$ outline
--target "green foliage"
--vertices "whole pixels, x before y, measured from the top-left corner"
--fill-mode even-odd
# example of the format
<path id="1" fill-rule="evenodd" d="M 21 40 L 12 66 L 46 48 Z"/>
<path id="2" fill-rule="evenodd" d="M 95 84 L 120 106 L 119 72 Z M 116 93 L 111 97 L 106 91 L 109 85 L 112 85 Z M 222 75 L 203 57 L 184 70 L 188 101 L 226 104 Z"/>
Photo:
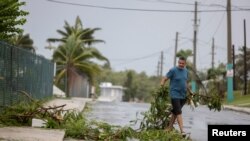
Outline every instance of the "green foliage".
<path id="1" fill-rule="evenodd" d="M 242 91 L 234 91 L 234 100 L 232 102 L 228 102 L 227 99 L 224 99 L 223 103 L 225 103 L 229 105 L 240 106 L 246 107 L 250 107 L 250 97 L 249 93 L 248 95 L 244 95 L 243 96 Z"/>
<path id="2" fill-rule="evenodd" d="M 22 33 L 21 33 L 17 35 L 12 37 L 11 39 L 11 43 L 16 46 L 32 52 L 33 53 L 35 53 L 35 47 L 33 45 L 33 41 L 30 37 L 29 34 L 22 35 L 24 34 Z"/>
<path id="3" fill-rule="evenodd" d="M 87 121 L 86 119 L 83 115 L 83 113 L 77 114 L 79 113 L 71 112 L 67 112 L 64 117 L 63 121 L 64 121 L 62 125 L 66 132 L 66 136 L 75 138 L 79 138 L 83 139 L 86 138 L 85 135 L 86 137 L 89 131 L 87 130 L 90 128 L 88 123 L 85 122 Z"/>
<path id="4" fill-rule="evenodd" d="M 197 103 L 200 103 L 206 105 L 207 105 L 210 110 L 219 111 L 221 111 L 222 107 L 223 99 L 218 93 L 216 90 L 217 89 L 212 89 L 214 90 L 210 91 L 209 95 L 197 94 L 199 93 L 189 94 L 187 97 L 187 104 L 193 106 L 193 107 L 197 107 L 199 104 Z"/>
<path id="5" fill-rule="evenodd" d="M 46 129 L 47 128 L 55 129 L 60 128 L 60 123 L 52 118 L 48 117 L 47 116 L 47 120 L 45 121 L 47 121 L 45 125 Z"/>
<path id="6" fill-rule="evenodd" d="M 39 107 L 39 105 L 43 102 L 41 101 L 36 101 L 31 103 L 31 102 L 26 101 L 22 101 L 22 102 L 16 104 L 12 106 L 6 107 L 3 110 L 0 115 L 0 124 L 6 125 L 9 126 L 13 125 L 18 126 L 26 125 L 25 126 L 31 125 L 31 121 L 33 117 L 37 117 L 38 116 L 33 116 L 33 114 Z"/>
<path id="7" fill-rule="evenodd" d="M 134 101 L 135 96 L 137 87 L 134 83 L 134 73 L 131 71 L 130 70 L 127 74 L 127 78 L 124 84 L 125 89 L 126 88 L 125 92 L 124 101 L 130 101 L 130 100 Z"/>
<path id="8" fill-rule="evenodd" d="M 218 96 L 219 95 L 214 93 L 208 98 L 206 99 L 208 99 L 207 103 L 209 103 L 207 105 L 210 110 L 214 110 L 214 111 L 218 110 L 216 111 L 221 111 L 222 105 L 222 99 Z"/>
<path id="9" fill-rule="evenodd" d="M 59 86 L 63 83 L 63 85 L 66 85 L 66 96 L 70 96 L 71 90 L 75 81 L 76 75 L 80 75 L 84 78 L 90 81 L 91 83 L 94 82 L 94 78 L 101 72 L 100 66 L 93 60 L 100 61 L 105 61 L 109 65 L 108 59 L 101 54 L 96 48 L 90 47 L 93 43 L 102 42 L 104 41 L 94 39 L 93 35 L 95 31 L 100 29 L 94 28 L 96 29 L 84 28 L 81 21 L 77 16 L 76 21 L 74 26 L 70 26 L 66 21 L 64 28 L 66 31 L 57 30 L 59 34 L 63 37 L 58 39 L 56 38 L 51 38 L 47 40 L 50 42 L 58 42 L 60 43 L 58 47 L 54 47 L 56 48 L 53 54 L 53 59 L 57 65 L 56 71 L 57 69 L 56 75 L 55 84 Z"/>
<path id="10" fill-rule="evenodd" d="M 177 52 L 176 57 L 185 57 L 186 59 L 190 56 L 192 56 L 192 50 L 189 49 L 185 50 L 181 49 L 181 50 Z"/>
<path id="11" fill-rule="evenodd" d="M 44 102 L 38 101 L 31 102 L 24 102 L 11 107 L 7 107 L 4 112 L 0 116 L 0 126 L 8 125 L 19 125 L 17 126 L 26 125 L 30 125 L 30 122 L 33 117 L 37 117 L 45 119 L 47 122 L 45 128 L 54 128 L 65 129 L 65 136 L 78 139 L 90 140 L 109 141 L 116 141 L 121 140 L 125 141 L 131 139 L 136 139 L 146 141 L 156 140 L 163 141 L 181 140 L 185 141 L 179 133 L 175 132 L 171 132 L 167 133 L 163 130 L 150 129 L 146 130 L 140 129 L 142 130 L 135 130 L 130 127 L 122 127 L 108 124 L 108 123 L 97 121 L 92 120 L 92 121 L 87 120 L 83 112 L 67 111 L 65 112 L 62 120 L 58 120 L 49 114 L 44 114 L 44 112 L 41 112 L 41 104 Z M 18 117 L 21 117 L 21 115 L 28 115 L 24 113 L 32 113 L 27 119 L 27 121 L 20 120 Z M 164 107 L 157 105 L 158 109 L 164 109 Z M 159 92 L 159 95 L 165 93 L 165 88 L 163 92 Z M 158 100 L 162 100 L 159 97 Z M 54 109 L 53 107 L 50 108 Z M 56 113 L 51 113 L 54 114 Z"/>
<path id="12" fill-rule="evenodd" d="M 124 98 L 126 98 L 123 100 L 129 101 L 138 100 L 144 102 L 150 102 L 154 99 L 153 98 L 151 94 L 154 90 L 159 84 L 160 82 L 160 78 L 156 76 L 149 76 L 144 72 L 138 73 L 133 70 L 129 70 L 116 72 L 110 69 L 105 68 L 105 69 L 102 70 L 102 72 L 98 78 L 96 78 L 96 84 L 100 84 L 102 82 L 110 82 L 115 85 L 121 85 L 125 87 L 126 87 L 126 89 L 125 93 L 127 93 Z M 128 79 L 131 79 L 128 76 L 129 72 L 132 78 L 132 79 L 128 81 Z M 96 86 L 98 90 L 98 85 L 96 85 Z"/>
<path id="13" fill-rule="evenodd" d="M 17 26 L 23 25 L 26 21 L 26 19 L 22 17 L 28 15 L 28 12 L 21 10 L 20 9 L 21 6 L 25 5 L 25 2 L 20 2 L 17 0 L 1 0 L 0 5 L 0 40 L 7 41 L 9 41 L 12 36 L 23 32 L 23 30 Z"/>
<path id="14" fill-rule="evenodd" d="M 219 77 L 220 76 L 225 76 L 226 72 L 226 68 L 225 65 L 221 64 L 216 68 L 212 68 L 208 69 L 207 73 L 207 77 L 208 81 L 210 79 L 215 79 Z"/>
<path id="15" fill-rule="evenodd" d="M 79 37 L 83 42 L 84 46 L 88 45 L 86 46 L 90 47 L 93 43 L 101 43 L 105 42 L 103 40 L 95 39 L 93 35 L 94 35 L 95 31 L 102 30 L 99 28 L 88 28 L 84 27 L 81 20 L 79 16 L 77 16 L 75 22 L 76 23 L 72 26 L 66 21 L 65 20 L 64 30 L 66 31 L 58 30 L 56 31 L 63 37 L 61 38 L 50 38 L 46 41 L 51 42 L 65 42 L 68 37 L 73 34 Z"/>
<path id="16" fill-rule="evenodd" d="M 242 48 L 239 48 L 238 52 L 240 52 L 236 55 L 235 66 L 236 66 L 234 71 L 235 71 L 235 81 L 234 79 L 235 85 L 235 90 L 242 90 L 244 87 L 244 76 L 245 72 L 244 61 L 244 47 L 240 47 Z M 250 50 L 248 48 L 250 47 L 247 47 L 246 52 L 246 67 L 247 75 L 250 70 L 250 61 L 247 60 L 250 60 Z M 249 81 L 248 79 L 248 83 L 249 85 Z M 248 89 L 250 88 L 248 85 Z"/>
<path id="17" fill-rule="evenodd" d="M 183 139 L 183 138 L 178 132 L 174 132 L 176 131 L 166 133 L 166 131 L 162 130 L 144 130 L 139 133 L 135 135 L 137 136 L 136 137 L 142 141 L 184 141 L 189 139 Z"/>
<path id="18" fill-rule="evenodd" d="M 148 130 L 149 129 L 165 129 L 165 128 L 169 122 L 169 117 L 171 113 L 171 107 L 169 103 L 169 94 L 168 87 L 164 86 L 165 87 L 158 88 L 153 94 L 154 99 L 151 103 L 151 106 L 149 111 L 144 113 L 142 113 L 144 117 L 140 125 L 140 128 Z"/>

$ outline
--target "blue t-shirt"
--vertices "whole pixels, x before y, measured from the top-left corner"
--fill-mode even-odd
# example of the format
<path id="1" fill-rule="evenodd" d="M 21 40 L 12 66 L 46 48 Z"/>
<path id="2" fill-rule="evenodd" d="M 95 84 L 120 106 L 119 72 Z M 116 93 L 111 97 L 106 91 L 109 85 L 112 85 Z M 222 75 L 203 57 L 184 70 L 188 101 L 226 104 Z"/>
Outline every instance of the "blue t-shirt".
<path id="1" fill-rule="evenodd" d="M 185 68 L 182 69 L 177 67 L 173 67 L 173 68 L 169 70 L 169 71 L 166 75 L 166 77 L 170 79 L 170 94 L 171 98 L 175 98 L 184 99 L 186 98 L 187 85 L 188 75 L 188 70 Z"/>

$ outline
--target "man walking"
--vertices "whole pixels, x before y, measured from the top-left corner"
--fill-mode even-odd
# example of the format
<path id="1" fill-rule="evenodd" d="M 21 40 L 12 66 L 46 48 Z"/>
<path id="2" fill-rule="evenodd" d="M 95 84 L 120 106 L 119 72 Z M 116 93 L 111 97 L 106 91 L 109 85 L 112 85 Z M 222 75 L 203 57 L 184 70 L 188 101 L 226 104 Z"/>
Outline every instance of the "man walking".
<path id="1" fill-rule="evenodd" d="M 169 131 L 173 129 L 173 125 L 176 119 L 177 119 L 178 124 L 180 129 L 180 131 L 184 136 L 185 134 L 185 133 L 183 129 L 182 109 L 186 101 L 186 95 L 187 89 L 189 89 L 187 85 L 188 75 L 188 71 L 186 68 L 186 58 L 182 57 L 179 57 L 178 64 L 178 66 L 176 67 L 171 68 L 167 73 L 165 77 L 162 78 L 161 82 L 161 86 L 164 86 L 165 82 L 170 79 L 170 93 L 172 108 L 172 112 L 170 121 L 168 127 L 167 126 L 166 130 Z"/>

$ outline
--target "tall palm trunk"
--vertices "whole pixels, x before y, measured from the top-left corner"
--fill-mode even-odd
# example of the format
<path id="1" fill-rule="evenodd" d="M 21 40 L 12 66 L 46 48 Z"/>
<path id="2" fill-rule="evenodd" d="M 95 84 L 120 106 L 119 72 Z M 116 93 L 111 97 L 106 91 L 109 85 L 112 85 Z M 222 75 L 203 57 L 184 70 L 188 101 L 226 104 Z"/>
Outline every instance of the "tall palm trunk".
<path id="1" fill-rule="evenodd" d="M 69 97 L 73 95 L 74 95 L 74 90 L 73 90 L 75 78 L 75 73 L 76 73 L 74 69 L 70 66 L 69 66 L 67 70 L 67 91 L 66 96 Z"/>

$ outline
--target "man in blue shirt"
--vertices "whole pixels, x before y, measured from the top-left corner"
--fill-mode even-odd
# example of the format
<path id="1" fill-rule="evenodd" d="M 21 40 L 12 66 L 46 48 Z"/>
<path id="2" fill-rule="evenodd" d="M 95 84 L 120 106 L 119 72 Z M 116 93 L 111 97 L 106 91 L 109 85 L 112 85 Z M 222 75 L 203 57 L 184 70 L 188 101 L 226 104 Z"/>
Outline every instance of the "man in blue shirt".
<path id="1" fill-rule="evenodd" d="M 173 129 L 173 125 L 175 121 L 176 118 L 180 129 L 180 130 L 181 133 L 185 134 L 183 130 L 182 108 L 184 105 L 186 101 L 186 95 L 187 89 L 189 89 L 187 85 L 188 75 L 188 71 L 185 66 L 186 66 L 186 60 L 184 57 L 180 57 L 178 61 L 178 66 L 176 67 L 171 68 L 164 78 L 162 78 L 161 82 L 161 86 L 164 86 L 165 82 L 170 79 L 170 93 L 172 108 L 173 108 L 171 112 L 172 112 L 171 118 L 168 127 L 165 129 L 168 131 Z"/>

